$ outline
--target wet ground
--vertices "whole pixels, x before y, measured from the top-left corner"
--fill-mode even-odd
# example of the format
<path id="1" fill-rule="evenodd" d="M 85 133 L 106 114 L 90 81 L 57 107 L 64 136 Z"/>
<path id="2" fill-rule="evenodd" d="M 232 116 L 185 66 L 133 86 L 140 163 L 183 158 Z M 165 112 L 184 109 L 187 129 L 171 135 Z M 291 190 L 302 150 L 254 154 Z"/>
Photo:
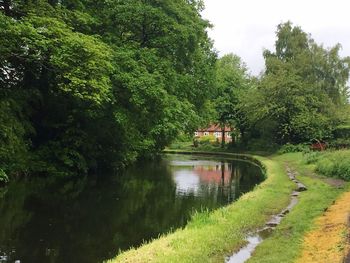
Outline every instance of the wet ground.
<path id="1" fill-rule="evenodd" d="M 254 233 L 249 234 L 246 239 L 247 245 L 242 248 L 231 256 L 226 258 L 225 263 L 243 263 L 247 261 L 252 255 L 258 245 L 271 235 L 276 227 L 280 224 L 283 219 L 293 208 L 298 202 L 298 197 L 300 192 L 307 190 L 306 186 L 299 182 L 296 178 L 296 172 L 291 169 L 287 166 L 287 174 L 292 181 L 296 184 L 296 190 L 291 195 L 291 199 L 289 205 L 283 210 L 278 214 L 273 216 L 266 224 L 264 228 L 258 230 Z"/>

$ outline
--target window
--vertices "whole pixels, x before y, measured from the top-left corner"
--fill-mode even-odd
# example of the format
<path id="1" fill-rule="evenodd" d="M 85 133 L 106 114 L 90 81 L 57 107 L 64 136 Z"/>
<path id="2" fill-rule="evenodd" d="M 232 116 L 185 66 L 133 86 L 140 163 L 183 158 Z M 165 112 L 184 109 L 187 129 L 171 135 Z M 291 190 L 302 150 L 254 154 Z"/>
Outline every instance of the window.
<path id="1" fill-rule="evenodd" d="M 196 132 L 194 133 L 195 137 L 198 137 L 200 135 L 198 134 L 200 133 Z"/>
<path id="2" fill-rule="evenodd" d="M 204 136 L 208 136 L 209 134 L 209 132 L 204 132 Z"/>
<path id="3" fill-rule="evenodd" d="M 220 138 L 221 137 L 221 133 L 219 132 L 215 132 L 214 135 L 216 138 Z"/>

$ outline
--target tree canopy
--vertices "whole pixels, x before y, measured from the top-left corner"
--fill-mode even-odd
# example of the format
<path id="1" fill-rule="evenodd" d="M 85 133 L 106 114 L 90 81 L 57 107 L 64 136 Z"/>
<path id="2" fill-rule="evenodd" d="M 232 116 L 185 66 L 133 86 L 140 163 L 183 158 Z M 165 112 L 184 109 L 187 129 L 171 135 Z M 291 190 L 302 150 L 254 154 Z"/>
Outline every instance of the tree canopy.
<path id="1" fill-rule="evenodd" d="M 294 143 L 307 142 L 313 139 L 326 139 L 331 137 L 333 128 L 342 120 L 338 113 L 347 103 L 348 88 L 347 83 L 349 77 L 350 63 L 350 57 L 343 58 L 339 56 L 340 45 L 327 49 L 320 45 L 316 44 L 314 40 L 299 27 L 293 26 L 290 21 L 279 25 L 276 33 L 277 39 L 275 45 L 275 51 L 264 51 L 266 70 L 258 84 L 240 97 L 240 111 L 247 119 L 251 129 L 262 135 L 268 129 L 269 140 L 278 143 Z"/>
<path id="2" fill-rule="evenodd" d="M 201 121 L 200 114 L 210 98 L 214 72 L 215 54 L 212 50 L 212 44 L 206 33 L 209 23 L 201 18 L 202 1 L 172 0 L 159 1 L 153 0 L 92 1 L 88 0 L 37 0 L 25 1 L 7 0 L 0 2 L 0 94 L 0 114 L 1 124 L 0 165 L 6 172 L 49 172 L 63 174 L 80 173 L 110 167 L 120 168 L 139 157 L 152 154 L 160 150 L 182 131 L 194 129 Z"/>
<path id="3" fill-rule="evenodd" d="M 249 76 L 247 68 L 238 56 L 229 54 L 218 59 L 206 31 L 211 25 L 201 17 L 203 2 L 199 0 L 129 0 L 107 1 L 77 0 L 0 0 L 0 114 L 0 169 L 7 173 L 79 174 L 111 168 L 122 168 L 139 158 L 153 155 L 161 150 L 182 132 L 190 132 L 213 121 L 223 126 L 232 125 L 239 131 L 244 141 L 253 138 L 262 138 L 266 141 L 281 144 L 288 142 L 295 143 L 330 137 L 335 126 L 345 121 L 349 96 L 348 82 L 350 67 L 350 57 L 343 58 L 339 55 L 340 45 L 330 48 L 325 48 L 314 41 L 311 36 L 290 22 L 277 26 L 275 51 L 264 50 L 266 70 L 258 79 Z"/>

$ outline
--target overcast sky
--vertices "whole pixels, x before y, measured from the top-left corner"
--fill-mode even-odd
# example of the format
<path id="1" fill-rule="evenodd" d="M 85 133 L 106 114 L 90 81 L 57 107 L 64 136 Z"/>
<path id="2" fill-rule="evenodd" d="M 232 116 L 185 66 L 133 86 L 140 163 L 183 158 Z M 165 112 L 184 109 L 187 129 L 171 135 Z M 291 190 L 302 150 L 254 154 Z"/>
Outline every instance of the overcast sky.
<path id="1" fill-rule="evenodd" d="M 214 28 L 208 32 L 210 36 L 214 41 L 214 45 L 220 56 L 229 53 L 233 53 L 239 55 L 254 75 L 259 74 L 264 68 L 264 63 L 262 55 L 263 48 L 272 49 L 275 41 L 275 32 L 278 24 L 290 20 L 295 25 L 301 26 L 304 31 L 311 34 L 313 39 L 318 43 L 323 43 L 325 47 L 331 47 L 340 42 L 343 48 L 341 52 L 341 56 L 350 56 L 350 1 L 348 0 L 280 0 L 204 0 L 206 7 L 202 15 L 212 23 Z"/>

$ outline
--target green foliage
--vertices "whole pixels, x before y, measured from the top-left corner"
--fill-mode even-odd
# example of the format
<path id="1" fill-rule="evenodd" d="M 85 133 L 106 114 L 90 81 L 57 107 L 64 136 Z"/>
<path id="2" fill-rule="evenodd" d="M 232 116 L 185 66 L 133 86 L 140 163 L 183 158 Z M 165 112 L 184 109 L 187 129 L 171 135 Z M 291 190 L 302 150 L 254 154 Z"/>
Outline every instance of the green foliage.
<path id="1" fill-rule="evenodd" d="M 342 139 L 340 138 L 346 139 L 350 138 L 350 125 L 340 125 L 339 127 L 338 125 L 334 131 L 334 137 L 337 138 Z"/>
<path id="2" fill-rule="evenodd" d="M 330 148 L 339 149 L 343 149 L 345 148 L 350 149 L 350 137 L 346 138 L 341 138 L 332 140 L 329 142 L 329 146 Z"/>
<path id="3" fill-rule="evenodd" d="M 305 153 L 310 151 L 310 147 L 308 145 L 304 144 L 299 144 L 295 145 L 293 144 L 287 143 L 280 148 L 279 153 L 283 154 L 284 153 L 305 152 L 303 153 Z"/>
<path id="4" fill-rule="evenodd" d="M 213 95 L 214 98 L 213 101 L 216 112 L 216 121 L 220 123 L 222 126 L 227 125 L 232 126 L 233 124 L 236 128 L 240 129 L 243 125 L 241 117 L 238 113 L 237 106 L 239 94 L 245 92 L 250 85 L 249 80 L 249 76 L 247 72 L 248 71 L 246 65 L 241 61 L 240 57 L 232 54 L 228 54 L 219 59 L 216 64 L 216 74 L 215 91 Z"/>
<path id="5" fill-rule="evenodd" d="M 0 111 L 1 129 L 0 164 L 8 173 L 40 172 L 69 175 L 86 173 L 90 170 L 124 167 L 141 156 L 151 155 L 167 146 L 179 133 L 192 131 L 203 123 L 212 107 L 208 99 L 212 96 L 214 69 L 216 57 L 206 33 L 208 22 L 202 19 L 200 13 L 202 6 L 201 1 L 109 1 L 69 0 L 59 1 L 51 0 L 19 1 L 4 1 L 0 14 Z"/>
<path id="6" fill-rule="evenodd" d="M 339 54 L 339 46 L 330 49 L 326 49 L 316 44 L 313 39 L 298 27 L 294 27 L 288 22 L 278 26 L 275 52 L 264 51 L 266 70 L 257 86 L 240 95 L 238 108 L 241 115 L 245 116 L 250 130 L 257 131 L 260 122 L 269 122 L 273 124 L 271 128 L 271 138 L 279 144 L 290 143 L 296 144 L 309 141 L 313 139 L 327 139 L 332 137 L 333 127 L 342 120 L 341 112 L 346 106 L 347 83 L 350 69 L 350 58 L 341 58 Z"/>
<path id="7" fill-rule="evenodd" d="M 304 156 L 307 163 L 313 163 L 316 167 L 316 171 L 323 175 L 331 177 L 339 178 L 350 182 L 350 150 L 340 150 L 338 151 L 333 151 L 318 153 L 320 152 L 314 153 L 310 153 Z"/>
<path id="8" fill-rule="evenodd" d="M 273 152 L 277 150 L 279 146 L 275 143 L 265 139 L 257 138 L 250 138 L 247 143 L 243 145 L 243 148 L 245 148 L 250 151 L 260 151 L 269 152 Z"/>
<path id="9" fill-rule="evenodd" d="M 2 185 L 8 183 L 9 181 L 8 177 L 4 171 L 0 168 L 0 185 Z"/>
<path id="10" fill-rule="evenodd" d="M 312 164 L 316 163 L 319 159 L 321 157 L 322 153 L 318 151 L 310 151 L 308 152 L 304 152 L 303 157 L 304 160 L 306 164 Z"/>
<path id="11" fill-rule="evenodd" d="M 183 134 L 179 134 L 176 139 L 176 141 L 181 142 L 187 142 L 192 140 L 193 139 L 193 135 L 191 134 L 185 133 L 181 133 Z"/>
<path id="12" fill-rule="evenodd" d="M 24 169 L 26 166 L 28 158 L 27 154 L 27 150 L 29 142 L 24 137 L 25 133 L 31 131 L 31 126 L 23 120 L 25 118 L 23 113 L 21 111 L 20 100 L 8 99 L 6 100 L 1 98 L 0 101 L 0 166 L 6 171 L 8 171 Z"/>
<path id="13" fill-rule="evenodd" d="M 350 151 L 348 150 L 346 151 L 339 151 L 323 154 L 317 162 L 316 165 L 316 171 L 317 171 L 322 174 L 327 176 L 339 178 L 348 181 L 350 181 Z"/>
<path id="14" fill-rule="evenodd" d="M 196 147 L 195 146 L 194 142 L 190 141 L 184 142 L 174 141 L 176 142 L 171 143 L 168 148 L 174 150 L 192 150 L 192 147 Z"/>
<path id="15" fill-rule="evenodd" d="M 216 143 L 217 141 L 216 137 L 212 135 L 205 135 L 207 136 L 203 136 L 198 139 L 199 144 L 202 145 L 206 145 Z"/>

